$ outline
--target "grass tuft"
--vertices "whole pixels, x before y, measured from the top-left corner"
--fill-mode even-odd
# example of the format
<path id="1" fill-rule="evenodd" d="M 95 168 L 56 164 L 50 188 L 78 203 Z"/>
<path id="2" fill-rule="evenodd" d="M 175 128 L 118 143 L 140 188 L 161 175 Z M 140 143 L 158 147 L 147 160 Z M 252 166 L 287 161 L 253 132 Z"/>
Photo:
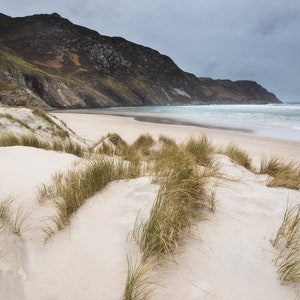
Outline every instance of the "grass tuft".
<path id="1" fill-rule="evenodd" d="M 187 143 L 185 143 L 185 150 L 192 155 L 195 159 L 196 163 L 202 166 L 210 166 L 212 162 L 212 156 L 214 152 L 214 148 L 209 139 L 204 135 L 196 140 L 192 138 L 189 139 Z"/>
<path id="2" fill-rule="evenodd" d="M 1 201 L 0 204 L 0 224 L 3 224 L 8 223 L 11 215 L 11 205 L 13 201 L 13 199 L 12 198 L 8 198 L 6 199 Z"/>
<path id="3" fill-rule="evenodd" d="M 153 269 L 157 263 L 137 261 L 133 263 L 131 258 L 127 253 L 127 277 L 123 296 L 123 300 L 137 300 L 141 299 L 145 300 L 149 299 L 151 294 L 153 291 L 153 286 L 158 284 L 150 278 L 149 274 Z"/>
<path id="4" fill-rule="evenodd" d="M 121 151 L 121 149 L 127 146 L 127 143 L 116 133 L 108 133 L 108 134 L 95 143 L 91 150 L 92 150 L 97 153 L 109 155 L 115 155 L 116 153 Z"/>
<path id="5" fill-rule="evenodd" d="M 47 187 L 43 184 L 38 193 L 42 204 L 45 198 L 49 198 L 54 199 L 54 204 L 58 214 L 53 218 L 53 222 L 55 223 L 57 230 L 61 230 L 69 224 L 71 216 L 85 203 L 86 199 L 90 197 L 103 188 L 110 182 L 115 180 L 132 178 L 132 174 L 130 165 L 120 161 L 118 162 L 106 159 L 99 160 L 95 160 L 89 161 L 87 165 L 84 168 L 71 170 L 66 173 L 57 173 L 53 180 L 53 184 Z M 54 231 L 53 229 L 49 228 L 45 231 Z"/>
<path id="6" fill-rule="evenodd" d="M 141 158 L 142 159 L 147 160 L 151 160 L 155 158 L 155 156 L 156 152 L 152 149 L 155 144 L 155 142 L 152 136 L 148 134 L 141 134 L 134 142 L 130 147 L 132 148 L 132 151 L 136 152 Z"/>
<path id="7" fill-rule="evenodd" d="M 17 135 L 9 133 L 5 133 L 0 138 L 0 147 L 17 146 L 25 146 L 39 148 L 47 150 L 51 150 L 64 152 L 73 154 L 80 157 L 83 157 L 88 154 L 88 150 L 84 147 L 76 143 L 69 140 L 63 141 L 55 139 L 51 142 L 47 142 L 42 140 L 38 138 L 33 134 L 29 134 Z"/>
<path id="8" fill-rule="evenodd" d="M 159 136 L 159 142 L 166 146 L 168 145 L 171 146 L 176 146 L 176 142 L 175 139 L 172 138 L 168 136 L 162 134 L 160 135 Z"/>
<path id="9" fill-rule="evenodd" d="M 160 257 L 166 255 L 170 255 L 177 248 L 178 242 L 185 228 L 189 226 L 194 218 L 198 209 L 203 207 L 210 208 L 215 207 L 208 201 L 204 191 L 205 179 L 198 170 L 193 156 L 188 153 L 182 148 L 173 146 L 165 146 L 159 154 L 154 168 L 157 175 L 155 181 L 161 183 L 160 189 L 156 201 L 151 210 L 149 219 L 140 227 L 140 246 L 143 253 L 143 260 L 147 259 L 152 256 Z"/>
<path id="10" fill-rule="evenodd" d="M 9 197 L 9 198 L 5 199 L 0 202 L 0 226 L 7 225 L 11 233 L 21 236 L 21 235 L 25 230 L 25 222 L 29 215 L 30 215 L 29 211 L 24 209 L 23 206 L 19 206 L 15 213 L 12 209 L 13 199 Z"/>
<path id="11" fill-rule="evenodd" d="M 292 207 L 287 207 L 286 211 L 284 215 L 283 221 L 275 237 L 271 242 L 273 246 L 281 250 L 281 251 L 276 260 L 276 264 L 278 267 L 278 272 L 280 280 L 287 282 L 300 283 L 300 217 L 300 203 Z"/>
<path id="12" fill-rule="evenodd" d="M 267 183 L 268 186 L 275 187 L 284 187 L 293 189 L 300 190 L 300 165 L 294 162 L 275 157 L 268 159 L 263 159 L 261 163 L 260 174 L 267 174 L 271 176 Z"/>
<path id="13" fill-rule="evenodd" d="M 252 162 L 247 152 L 241 149 L 237 146 L 234 144 L 229 144 L 225 150 L 224 153 L 226 155 L 236 162 L 240 165 L 251 171 L 253 169 L 252 166 Z"/>

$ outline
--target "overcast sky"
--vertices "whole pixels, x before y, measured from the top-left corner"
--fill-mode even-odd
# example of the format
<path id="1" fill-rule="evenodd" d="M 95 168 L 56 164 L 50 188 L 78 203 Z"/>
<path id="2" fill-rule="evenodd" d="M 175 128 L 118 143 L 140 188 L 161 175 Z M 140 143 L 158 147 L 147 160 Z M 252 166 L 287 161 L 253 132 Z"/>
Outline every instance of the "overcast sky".
<path id="1" fill-rule="evenodd" d="M 0 12 L 12 16 L 22 16 L 40 13 L 49 13 L 56 12 L 73 22 L 93 29 L 104 35 L 124 37 L 129 40 L 155 49 L 164 54 L 169 55 L 179 67 L 200 77 L 207 77 L 236 80 L 245 79 L 256 81 L 275 94 L 283 101 L 300 101 L 300 0 L 146 0 L 18 0 L 0 0 Z"/>

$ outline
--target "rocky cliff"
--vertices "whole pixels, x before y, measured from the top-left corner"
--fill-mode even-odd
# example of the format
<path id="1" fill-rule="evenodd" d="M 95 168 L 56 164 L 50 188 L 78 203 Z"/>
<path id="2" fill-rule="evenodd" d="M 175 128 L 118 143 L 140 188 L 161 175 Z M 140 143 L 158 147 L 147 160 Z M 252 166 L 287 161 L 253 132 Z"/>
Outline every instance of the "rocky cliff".
<path id="1" fill-rule="evenodd" d="M 198 78 L 194 75 L 183 71 L 168 57 L 154 50 L 128 41 L 118 37 L 108 37 L 86 28 L 76 25 L 56 14 L 46 15 L 36 15 L 19 18 L 12 18 L 0 13 L 0 103 L 19 105 L 32 105 L 47 108 L 83 108 L 121 106 L 193 104 L 234 103 L 273 103 L 280 102 L 277 98 L 255 82 L 247 81 L 240 81 L 236 82 Z"/>

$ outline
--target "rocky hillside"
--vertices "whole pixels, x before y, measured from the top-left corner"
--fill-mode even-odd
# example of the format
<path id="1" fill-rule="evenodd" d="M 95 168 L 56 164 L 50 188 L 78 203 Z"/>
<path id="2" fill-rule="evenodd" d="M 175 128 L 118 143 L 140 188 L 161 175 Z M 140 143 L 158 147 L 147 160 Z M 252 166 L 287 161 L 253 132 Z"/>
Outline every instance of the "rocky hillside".
<path id="1" fill-rule="evenodd" d="M 234 103 L 274 103 L 279 101 L 274 94 L 270 93 L 255 82 L 241 81 L 236 82 L 215 80 L 204 78 L 198 78 L 192 74 L 183 71 L 168 57 L 154 50 L 128 41 L 122 38 L 104 36 L 92 30 L 76 25 L 56 14 L 46 15 L 37 15 L 19 18 L 12 18 L 0 13 L 0 103 L 16 105 L 31 105 L 46 108 L 83 108 L 121 106 L 193 104 Z"/>

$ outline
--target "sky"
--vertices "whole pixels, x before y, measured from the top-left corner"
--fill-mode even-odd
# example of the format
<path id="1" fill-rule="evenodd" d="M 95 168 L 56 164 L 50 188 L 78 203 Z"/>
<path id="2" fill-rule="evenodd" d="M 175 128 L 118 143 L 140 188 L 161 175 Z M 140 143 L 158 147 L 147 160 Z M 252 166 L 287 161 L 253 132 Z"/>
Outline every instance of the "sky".
<path id="1" fill-rule="evenodd" d="M 0 0 L 0 12 L 13 17 L 30 15 L 40 13 L 51 13 L 55 12 L 75 23 L 93 29 L 104 35 L 113 36 L 120 36 L 128 40 L 157 50 L 161 53 L 169 56 L 183 70 L 194 74 L 199 77 L 210 77 L 216 79 L 245 80 L 254 80 L 285 102 L 300 101 L 300 0 L 294 0 L 146 0 L 30 0 Z"/>

